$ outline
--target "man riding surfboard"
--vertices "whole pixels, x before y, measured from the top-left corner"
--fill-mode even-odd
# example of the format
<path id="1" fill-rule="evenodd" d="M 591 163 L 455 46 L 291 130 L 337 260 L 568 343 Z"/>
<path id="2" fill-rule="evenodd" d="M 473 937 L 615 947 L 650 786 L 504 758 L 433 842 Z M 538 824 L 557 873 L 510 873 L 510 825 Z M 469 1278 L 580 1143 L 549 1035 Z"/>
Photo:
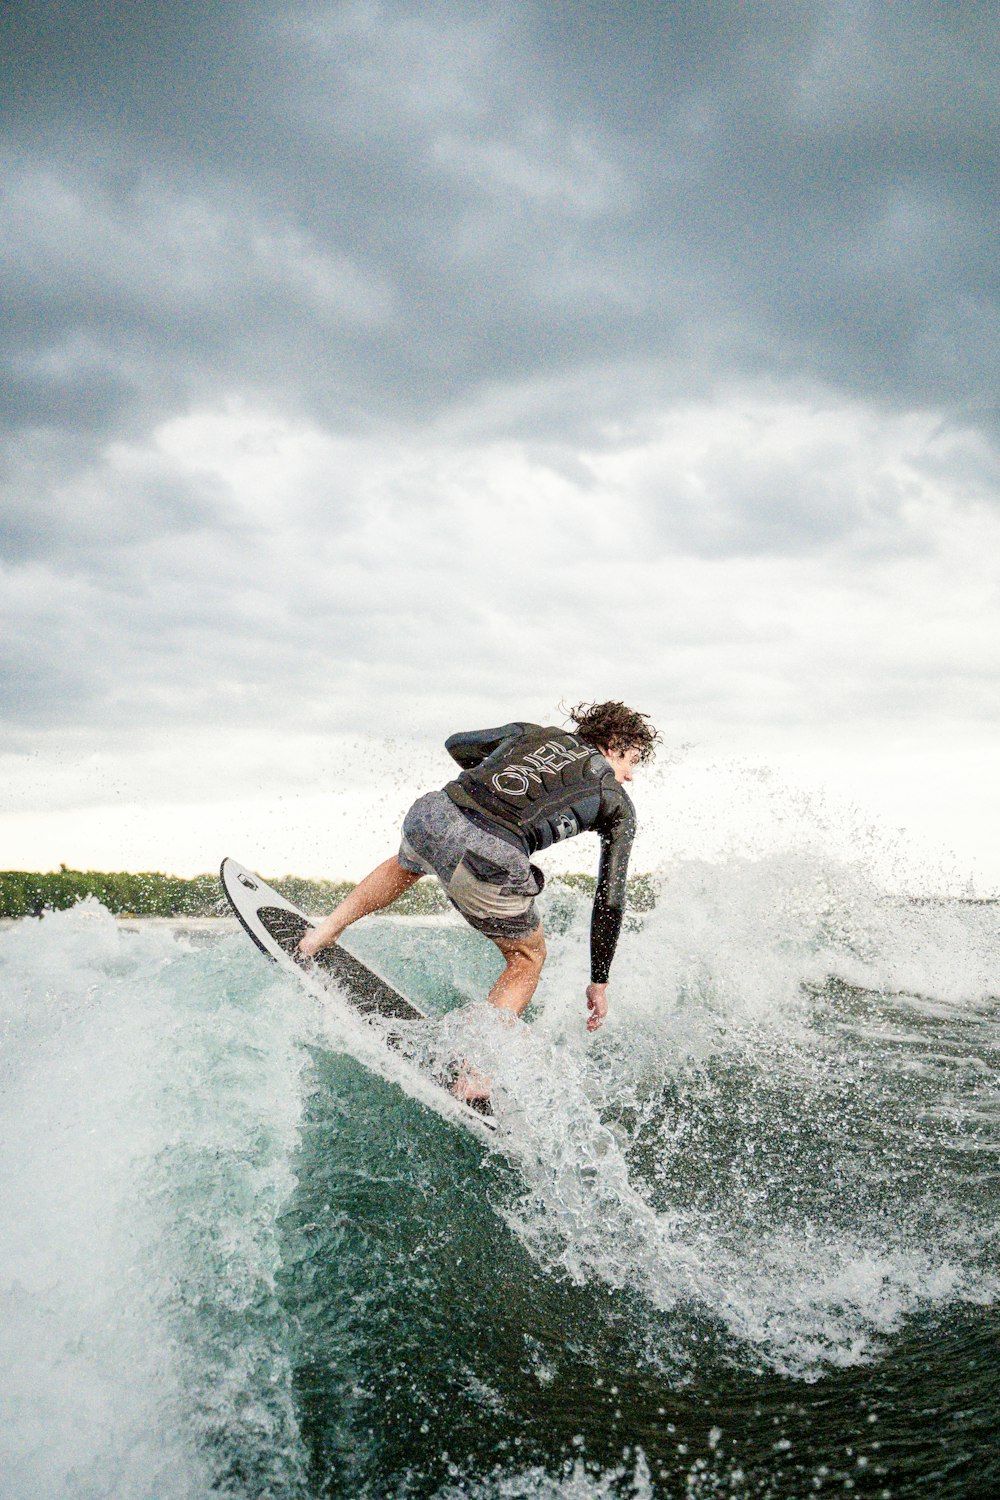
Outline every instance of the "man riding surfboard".
<path id="1" fill-rule="evenodd" d="M 422 795 L 405 814 L 400 850 L 367 875 L 323 921 L 304 935 L 297 951 L 306 959 L 338 939 L 350 924 L 391 904 L 426 873 L 435 874 L 453 905 L 471 926 L 496 943 L 507 965 L 488 994 L 490 1003 L 519 1017 L 534 994 L 546 955 L 544 931 L 534 902 L 545 878 L 530 856 L 558 841 L 594 830 L 601 839 L 601 858 L 591 920 L 591 974 L 586 990 L 589 1030 L 596 1030 L 606 1017 L 608 979 L 624 912 L 628 861 L 636 824 L 633 803 L 624 788 L 636 766 L 651 760 L 660 737 L 646 715 L 615 700 L 598 704 L 581 704 L 570 710 L 573 731 L 523 721 L 450 736 L 445 745 L 461 772 L 442 789 Z M 481 1096 L 488 1083 L 471 1074 L 457 1086 L 463 1098 Z"/>

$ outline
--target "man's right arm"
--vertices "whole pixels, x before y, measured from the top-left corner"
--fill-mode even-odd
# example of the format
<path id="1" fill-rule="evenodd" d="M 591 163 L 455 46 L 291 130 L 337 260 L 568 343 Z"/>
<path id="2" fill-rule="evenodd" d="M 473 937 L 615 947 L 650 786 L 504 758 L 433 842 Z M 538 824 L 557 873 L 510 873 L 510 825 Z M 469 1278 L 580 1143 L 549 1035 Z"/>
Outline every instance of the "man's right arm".
<path id="1" fill-rule="evenodd" d="M 521 735 L 525 729 L 525 725 L 518 723 L 511 723 L 495 728 L 455 733 L 444 742 L 447 751 L 463 770 L 476 767 L 508 740 Z"/>
<path id="2" fill-rule="evenodd" d="M 628 864 L 636 825 L 632 802 L 624 792 L 616 789 L 615 804 L 604 827 L 600 828 L 601 844 L 601 861 L 591 920 L 591 983 L 588 987 L 588 1003 L 592 1013 L 588 1024 L 592 1030 L 602 1022 L 607 1008 L 604 994 L 622 923 L 626 901 Z"/>

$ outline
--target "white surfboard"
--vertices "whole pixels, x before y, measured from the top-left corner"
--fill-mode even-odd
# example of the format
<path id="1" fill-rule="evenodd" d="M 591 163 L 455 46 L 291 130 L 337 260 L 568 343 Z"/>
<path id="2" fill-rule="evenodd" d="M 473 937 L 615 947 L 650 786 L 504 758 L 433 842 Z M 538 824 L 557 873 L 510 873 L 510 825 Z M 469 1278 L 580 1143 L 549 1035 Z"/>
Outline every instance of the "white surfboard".
<path id="1" fill-rule="evenodd" d="M 304 933 L 315 925 L 304 913 L 254 873 L 228 857 L 222 863 L 220 874 L 223 890 L 238 920 L 259 950 L 308 988 L 315 982 L 326 992 L 338 994 L 358 1015 L 374 1023 L 386 1047 L 397 1052 L 397 1066 L 412 1070 L 424 1083 L 434 1084 L 445 1112 L 478 1132 L 493 1136 L 497 1124 L 488 1099 L 472 1105 L 454 1098 L 441 1079 L 399 1055 L 404 1030 L 390 1023 L 427 1020 L 425 1013 L 394 989 L 383 977 L 334 942 L 312 959 L 304 962 L 293 956 Z"/>

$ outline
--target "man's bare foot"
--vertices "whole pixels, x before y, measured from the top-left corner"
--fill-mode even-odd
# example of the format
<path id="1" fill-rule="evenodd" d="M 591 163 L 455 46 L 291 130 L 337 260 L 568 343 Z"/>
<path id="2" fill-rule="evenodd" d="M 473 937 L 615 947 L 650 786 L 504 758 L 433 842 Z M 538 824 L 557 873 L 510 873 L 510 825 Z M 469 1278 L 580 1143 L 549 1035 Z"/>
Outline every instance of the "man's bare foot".
<path id="1" fill-rule="evenodd" d="M 492 1079 L 482 1074 L 469 1063 L 464 1063 L 460 1066 L 457 1076 L 450 1086 L 450 1091 L 454 1097 L 465 1103 L 471 1103 L 491 1097 Z"/>
<path id="2" fill-rule="evenodd" d="M 313 958 L 320 951 L 336 940 L 335 936 L 326 934 L 322 926 L 318 926 L 309 929 L 302 937 L 295 952 L 295 956 L 300 959 Z"/>

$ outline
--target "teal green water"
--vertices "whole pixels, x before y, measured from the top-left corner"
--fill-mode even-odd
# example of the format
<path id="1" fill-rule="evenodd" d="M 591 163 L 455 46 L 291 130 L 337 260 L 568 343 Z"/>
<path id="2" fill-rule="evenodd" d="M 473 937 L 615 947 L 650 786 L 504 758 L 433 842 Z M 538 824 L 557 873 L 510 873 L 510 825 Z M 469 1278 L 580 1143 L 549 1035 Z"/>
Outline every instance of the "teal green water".
<path id="1" fill-rule="evenodd" d="M 674 869 L 656 910 L 622 940 L 608 1026 L 593 1038 L 582 1027 L 587 910 L 558 889 L 547 913 L 552 956 L 530 1027 L 503 1032 L 477 1004 L 492 973 L 488 948 L 459 926 L 387 921 L 355 929 L 354 946 L 441 1019 L 426 1045 L 460 1046 L 493 1071 L 502 1129 L 497 1151 L 364 1066 L 357 1027 L 280 977 L 238 934 L 199 948 L 161 931 L 125 932 L 95 906 L 27 922 L 1 933 L 3 1173 L 10 1207 L 0 1239 L 4 1371 L 0 1483 L 4 1496 L 562 1496 L 985 1496 L 1000 1492 L 997 1215 L 1000 1132 L 997 916 L 989 905 L 914 906 L 883 896 L 855 874 L 788 861 Z"/>

